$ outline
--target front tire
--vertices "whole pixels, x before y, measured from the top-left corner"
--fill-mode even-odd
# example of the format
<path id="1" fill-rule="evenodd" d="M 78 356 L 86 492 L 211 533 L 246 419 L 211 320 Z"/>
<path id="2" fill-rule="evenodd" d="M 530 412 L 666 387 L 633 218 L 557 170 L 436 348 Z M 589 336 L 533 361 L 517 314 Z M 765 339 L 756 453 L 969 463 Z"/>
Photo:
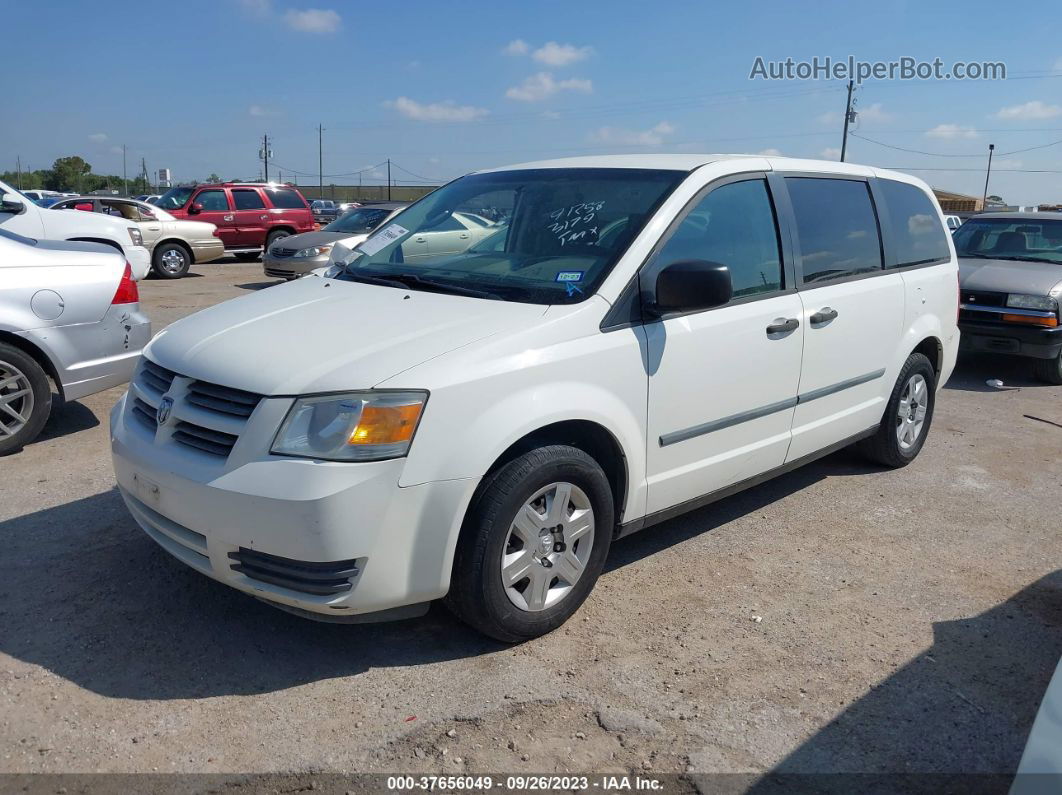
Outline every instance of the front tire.
<path id="1" fill-rule="evenodd" d="M 41 366 L 31 357 L 18 348 L 0 342 L 0 456 L 16 452 L 37 437 L 45 424 L 51 412 L 51 392 L 48 378 Z"/>
<path id="2" fill-rule="evenodd" d="M 1051 359 L 1036 359 L 1034 365 L 1035 373 L 1038 379 L 1052 385 L 1062 385 L 1062 350 L 1060 353 Z"/>
<path id="3" fill-rule="evenodd" d="M 593 457 L 574 447 L 554 445 L 533 450 L 510 462 L 486 480 L 475 497 L 458 542 L 447 606 L 462 620 L 487 635 L 505 642 L 520 642 L 545 634 L 562 625 L 584 602 L 605 565 L 614 527 L 613 498 L 607 477 Z"/>
<path id="4" fill-rule="evenodd" d="M 178 243 L 168 242 L 155 247 L 152 257 L 153 271 L 157 277 L 164 279 L 176 279 L 183 278 L 189 271 L 192 261 L 191 251 Z"/>
<path id="5" fill-rule="evenodd" d="M 872 461 L 893 468 L 904 467 L 916 458 L 925 443 L 931 425 L 935 404 L 936 373 L 928 358 L 920 353 L 914 353 L 909 356 L 901 370 L 887 405 L 880 425 L 875 434 L 861 443 L 861 451 Z"/>

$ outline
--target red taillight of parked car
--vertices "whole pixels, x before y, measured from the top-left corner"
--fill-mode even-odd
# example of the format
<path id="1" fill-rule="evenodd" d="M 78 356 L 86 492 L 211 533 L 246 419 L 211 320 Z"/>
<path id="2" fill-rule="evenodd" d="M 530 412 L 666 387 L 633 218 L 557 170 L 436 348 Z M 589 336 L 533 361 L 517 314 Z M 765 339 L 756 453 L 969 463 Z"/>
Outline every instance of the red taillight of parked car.
<path id="1" fill-rule="evenodd" d="M 131 265 L 127 261 L 122 277 L 112 301 L 112 305 L 134 303 L 138 303 L 139 299 L 138 288 L 136 283 L 132 277 Z"/>

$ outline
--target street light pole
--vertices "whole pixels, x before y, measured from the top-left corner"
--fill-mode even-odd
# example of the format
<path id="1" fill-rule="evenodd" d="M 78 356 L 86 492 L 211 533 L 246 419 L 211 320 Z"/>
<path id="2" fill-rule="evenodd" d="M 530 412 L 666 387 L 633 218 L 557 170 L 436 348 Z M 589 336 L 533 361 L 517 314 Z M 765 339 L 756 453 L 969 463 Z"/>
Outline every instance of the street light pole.
<path id="1" fill-rule="evenodd" d="M 849 124 L 852 117 L 852 98 L 854 81 L 849 80 L 847 90 L 847 101 L 843 127 L 842 148 L 841 146 L 840 163 L 845 161 Z"/>
<path id="2" fill-rule="evenodd" d="M 994 144 L 989 144 L 989 152 L 985 183 L 982 204 L 982 211 L 986 210 L 987 194 L 991 170 L 992 159 L 994 148 Z"/>
<path id="3" fill-rule="evenodd" d="M 129 195 L 127 175 L 126 156 L 126 146 L 124 143 L 122 146 L 123 162 L 123 185 L 124 195 L 127 196 Z"/>

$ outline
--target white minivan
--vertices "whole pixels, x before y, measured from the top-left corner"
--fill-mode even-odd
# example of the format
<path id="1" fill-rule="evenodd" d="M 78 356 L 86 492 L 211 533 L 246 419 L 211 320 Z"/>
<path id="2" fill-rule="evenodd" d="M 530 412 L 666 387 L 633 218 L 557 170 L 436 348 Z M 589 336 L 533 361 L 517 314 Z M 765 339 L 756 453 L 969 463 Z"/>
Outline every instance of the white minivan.
<path id="1" fill-rule="evenodd" d="M 851 164 L 766 157 L 675 154 L 587 157 L 526 164 L 465 175 L 416 202 L 324 272 L 215 306 L 168 327 L 151 342 L 128 391 L 111 413 L 113 459 L 121 495 L 141 529 L 171 554 L 209 577 L 306 617 L 350 622 L 417 615 L 440 597 L 463 619 L 494 638 L 518 642 L 554 629 L 576 611 L 595 583 L 613 540 L 738 491 L 855 442 L 886 467 L 903 467 L 917 456 L 930 429 L 936 392 L 953 371 L 957 347 L 957 260 L 939 208 L 926 184 L 906 175 Z M 495 228 L 465 251 L 407 260 L 420 239 L 444 226 L 455 212 L 475 213 Z"/>

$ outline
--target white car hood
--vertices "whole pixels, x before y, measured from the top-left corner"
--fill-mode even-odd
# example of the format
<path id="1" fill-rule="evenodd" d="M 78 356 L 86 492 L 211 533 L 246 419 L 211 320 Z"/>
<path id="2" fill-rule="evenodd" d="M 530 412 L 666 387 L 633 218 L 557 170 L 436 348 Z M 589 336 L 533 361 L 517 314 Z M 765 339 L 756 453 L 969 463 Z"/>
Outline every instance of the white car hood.
<path id="1" fill-rule="evenodd" d="M 178 321 L 156 336 L 144 351 L 152 360 L 183 375 L 264 395 L 292 395 L 371 388 L 394 375 L 457 348 L 511 328 L 523 328 L 545 313 L 547 306 L 498 301 L 308 277 L 222 303 Z"/>

